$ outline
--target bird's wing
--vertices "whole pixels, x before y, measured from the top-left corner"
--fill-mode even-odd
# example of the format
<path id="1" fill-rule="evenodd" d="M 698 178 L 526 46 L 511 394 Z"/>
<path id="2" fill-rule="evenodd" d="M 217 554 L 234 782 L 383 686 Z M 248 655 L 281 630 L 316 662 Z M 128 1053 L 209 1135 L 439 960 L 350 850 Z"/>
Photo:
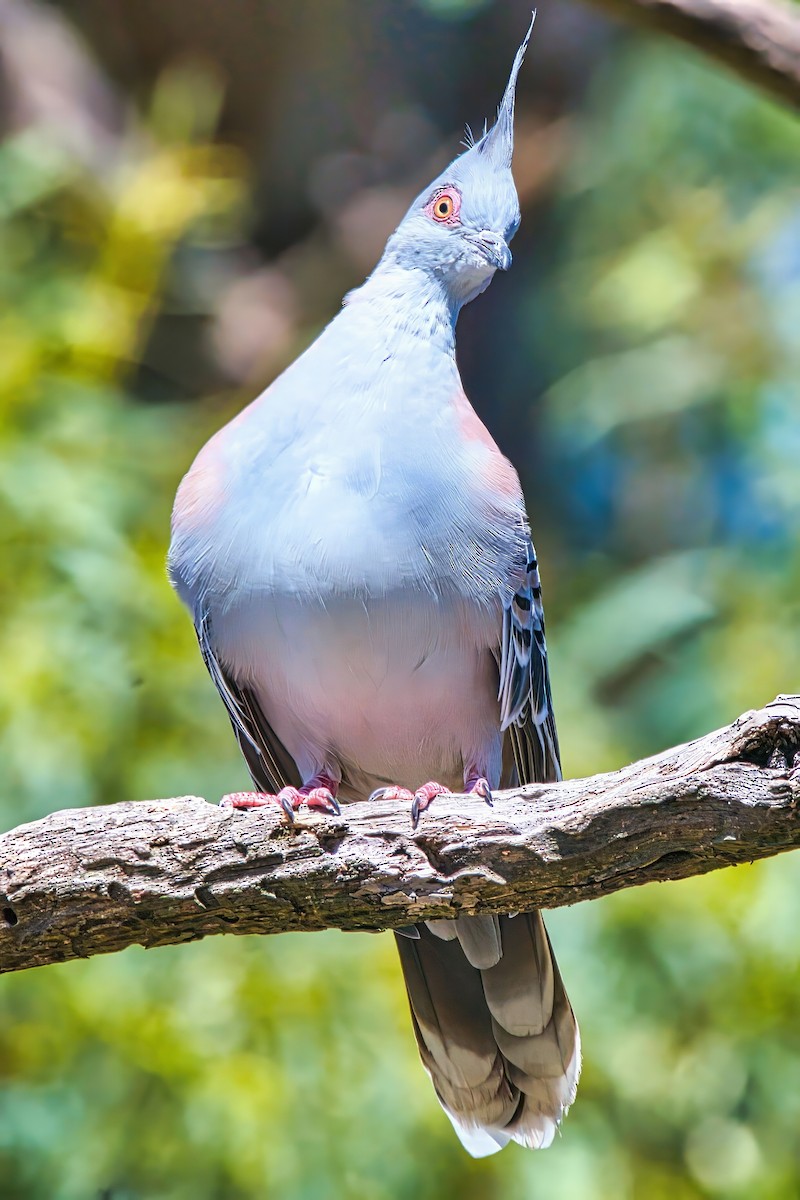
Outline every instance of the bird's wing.
<path id="1" fill-rule="evenodd" d="M 561 780 L 559 747 L 552 701 L 546 649 L 544 616 L 537 559 L 533 545 L 529 539 L 525 579 L 504 608 L 501 645 L 499 649 L 501 729 L 507 732 L 519 784 Z M 512 780 L 503 779 L 507 787 Z"/>
<path id="2" fill-rule="evenodd" d="M 300 786 L 301 782 L 295 763 L 268 723 L 253 692 L 246 686 L 236 682 L 224 668 L 216 655 L 213 645 L 211 620 L 208 613 L 202 613 L 196 619 L 195 628 L 204 663 L 225 705 L 235 735 L 256 788 L 264 793 L 275 794 L 286 786 Z"/>

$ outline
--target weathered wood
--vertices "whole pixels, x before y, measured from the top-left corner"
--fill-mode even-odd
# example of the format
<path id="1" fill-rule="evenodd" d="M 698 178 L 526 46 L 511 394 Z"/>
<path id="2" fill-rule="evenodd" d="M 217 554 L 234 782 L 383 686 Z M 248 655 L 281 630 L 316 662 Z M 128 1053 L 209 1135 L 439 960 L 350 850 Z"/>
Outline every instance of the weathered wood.
<path id="1" fill-rule="evenodd" d="M 266 934 L 290 930 L 391 928 L 420 918 L 565 905 L 650 881 L 680 878 L 776 854 L 800 846 L 800 696 L 784 697 L 719 731 L 613 773 L 551 785 L 536 785 L 498 794 L 493 809 L 470 797 L 439 798 L 414 833 L 407 810 L 387 803 L 351 804 L 336 818 L 303 812 L 289 829 L 275 808 L 234 813 L 193 797 L 62 811 L 0 836 L 0 971 L 10 971 L 118 950 L 135 943 L 150 947 L 184 942 L 221 932 Z"/>
<path id="2" fill-rule="evenodd" d="M 775 98 L 800 109 L 800 7 L 777 0 L 588 0 L 596 7 L 645 28 L 673 35 L 731 69 Z"/>

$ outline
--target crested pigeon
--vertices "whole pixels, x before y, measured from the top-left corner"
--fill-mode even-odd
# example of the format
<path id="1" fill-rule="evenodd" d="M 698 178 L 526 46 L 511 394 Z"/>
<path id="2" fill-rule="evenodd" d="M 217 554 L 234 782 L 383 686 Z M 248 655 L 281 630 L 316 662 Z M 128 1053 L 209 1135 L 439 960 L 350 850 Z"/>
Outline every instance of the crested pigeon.
<path id="1" fill-rule="evenodd" d="M 340 801 L 365 800 L 376 793 L 411 801 L 413 820 L 447 791 L 474 791 L 489 801 L 496 787 L 560 779 L 559 749 L 551 699 L 538 568 L 517 473 L 497 447 L 464 393 L 455 357 L 455 326 L 460 309 L 512 263 L 509 244 L 521 220 L 511 169 L 516 82 L 534 22 L 516 56 L 495 123 L 424 190 L 390 238 L 376 268 L 312 345 L 258 398 L 207 443 L 180 484 L 174 507 L 169 564 L 171 581 L 191 613 L 202 652 L 258 791 L 226 798 L 236 808 L 277 801 L 290 819 L 299 804 L 337 813 Z M 396 935 L 419 1053 L 463 1146 L 476 1157 L 494 1152 L 513 1140 L 531 1148 L 548 1146 L 576 1091 L 581 1059 L 578 1028 L 539 912 L 430 921 Z"/>

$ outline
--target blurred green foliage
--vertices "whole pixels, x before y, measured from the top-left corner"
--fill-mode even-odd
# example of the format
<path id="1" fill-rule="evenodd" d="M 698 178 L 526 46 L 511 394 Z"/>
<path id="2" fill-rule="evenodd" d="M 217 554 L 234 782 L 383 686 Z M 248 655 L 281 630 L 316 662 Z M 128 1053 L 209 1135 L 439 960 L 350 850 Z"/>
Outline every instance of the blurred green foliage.
<path id="1" fill-rule="evenodd" d="M 596 1200 L 800 1197 L 800 905 L 796 859 L 790 857 L 678 884 L 653 886 L 550 915 L 549 925 L 584 1037 L 585 1069 L 577 1102 L 555 1147 L 540 1156 L 515 1149 L 476 1164 L 461 1151 L 418 1063 L 391 939 L 333 933 L 262 939 L 221 938 L 176 950 L 140 951 L 4 978 L 0 990 L 0 1191 L 1 1200 L 242 1200 L 249 1197 Z M 550 258 L 505 335 L 505 355 L 529 353 L 546 385 L 517 415 L 537 447 L 526 487 L 546 577 L 554 688 L 568 773 L 609 768 L 720 724 L 798 683 L 800 471 L 800 128 L 787 114 L 667 45 L 638 43 L 608 53 L 573 121 L 574 146 L 549 209 Z M 154 314 L 171 300 L 175 251 L 207 249 L 242 237 L 247 184 L 239 156 L 209 139 L 216 113 L 213 83 L 186 68 L 160 81 L 144 132 L 130 133 L 103 174 L 88 170 L 43 126 L 7 137 L 0 148 L 0 609 L 0 747 L 5 827 L 65 806 L 192 792 L 213 798 L 245 781 L 222 710 L 204 676 L 189 623 L 168 589 L 163 567 L 172 494 L 194 452 L 238 402 L 221 394 L 178 407 L 137 400 L 129 384 Z"/>

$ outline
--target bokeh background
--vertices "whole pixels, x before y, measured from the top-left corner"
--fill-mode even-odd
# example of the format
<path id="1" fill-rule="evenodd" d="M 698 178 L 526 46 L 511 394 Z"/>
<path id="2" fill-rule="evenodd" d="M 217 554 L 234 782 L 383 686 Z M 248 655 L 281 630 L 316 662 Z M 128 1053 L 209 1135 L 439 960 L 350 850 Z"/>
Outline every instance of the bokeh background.
<path id="1" fill-rule="evenodd" d="M 491 117 L 529 13 L 524 0 L 235 0 L 75 0 L 62 4 L 0 0 L 0 762 L 2 828 L 63 807 L 195 792 L 212 799 L 247 782 L 225 718 L 163 569 L 172 495 L 198 447 L 308 344 L 370 267 L 411 196 L 456 152 L 464 123 Z M 512 270 L 461 317 L 459 353 L 468 393 L 522 473 L 545 580 L 554 689 L 567 774 L 598 772 L 705 732 L 797 685 L 800 665 L 800 124 L 789 114 L 677 44 L 645 38 L 565 0 L 544 0 L 519 90 L 516 170 L 524 215 Z M 551 914 L 548 923 L 583 1033 L 586 1059 L 579 1097 L 554 1148 L 538 1155 L 515 1148 L 476 1164 L 462 1152 L 419 1066 L 391 938 L 333 932 L 265 939 L 222 937 L 188 947 L 117 955 L 4 978 L 0 984 L 0 1197 L 4 1200 L 395 1200 L 630 1200 L 800 1197 L 800 863 L 793 856 L 677 884 L 656 885 Z"/>

